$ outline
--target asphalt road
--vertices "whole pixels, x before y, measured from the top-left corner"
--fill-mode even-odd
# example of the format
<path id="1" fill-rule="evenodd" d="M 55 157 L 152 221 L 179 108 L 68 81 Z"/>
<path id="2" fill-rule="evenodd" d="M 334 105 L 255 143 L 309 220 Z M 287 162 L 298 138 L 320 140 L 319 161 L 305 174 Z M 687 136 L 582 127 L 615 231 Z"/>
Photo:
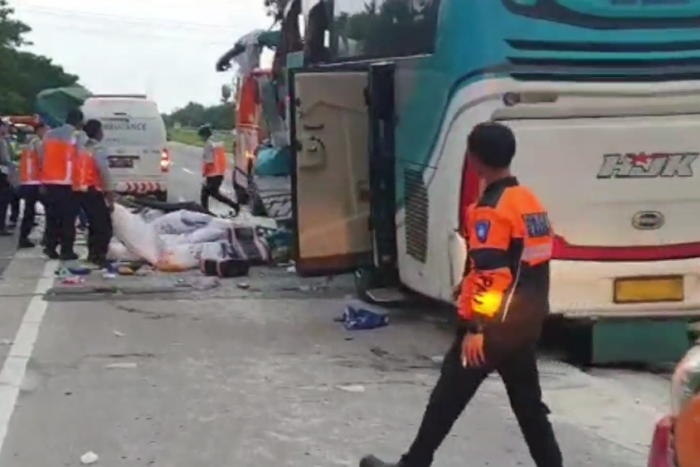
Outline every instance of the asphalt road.
<path id="1" fill-rule="evenodd" d="M 235 281 L 224 282 L 214 291 L 158 295 L 141 294 L 45 301 L 44 294 L 54 285 L 56 262 L 46 262 L 34 251 L 15 255 L 0 282 L 0 467 L 51 467 L 80 465 L 80 457 L 91 450 L 99 457 L 97 465 L 187 467 L 304 467 L 353 466 L 367 451 L 395 459 L 410 443 L 439 370 L 436 361 L 450 343 L 451 334 L 442 321 L 425 310 L 392 311 L 390 325 L 382 330 L 347 332 L 335 320 L 347 302 L 345 285 L 339 279 L 321 290 L 284 269 L 255 271 L 248 288 Z M 643 467 L 653 426 L 667 407 L 668 381 L 661 376 L 615 370 L 586 373 L 558 361 L 543 359 L 540 364 L 545 395 L 568 466 Z M 511 414 L 501 382 L 494 376 L 484 384 L 437 456 L 436 465 L 450 467 L 489 465 L 503 467 L 533 465 Z M 173 147 L 173 197 L 191 199 L 199 192 L 198 151 Z M 303 292 L 285 296 L 291 288 Z"/>

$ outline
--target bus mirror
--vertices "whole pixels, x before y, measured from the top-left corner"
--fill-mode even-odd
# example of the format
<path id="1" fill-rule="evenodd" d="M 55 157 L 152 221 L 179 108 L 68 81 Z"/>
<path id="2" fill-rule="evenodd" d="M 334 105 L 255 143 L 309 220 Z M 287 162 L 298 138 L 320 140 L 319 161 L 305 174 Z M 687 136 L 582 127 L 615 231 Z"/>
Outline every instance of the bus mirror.
<path id="1" fill-rule="evenodd" d="M 232 92 L 231 86 L 227 85 L 229 84 L 223 84 L 221 88 L 221 96 L 223 101 L 226 102 L 231 98 Z"/>

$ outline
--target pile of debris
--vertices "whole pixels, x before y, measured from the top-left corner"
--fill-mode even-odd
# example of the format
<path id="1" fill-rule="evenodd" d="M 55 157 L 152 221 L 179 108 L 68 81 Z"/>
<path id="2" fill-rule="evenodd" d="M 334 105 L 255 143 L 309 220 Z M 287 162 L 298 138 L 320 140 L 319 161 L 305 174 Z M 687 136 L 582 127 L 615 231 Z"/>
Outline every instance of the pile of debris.
<path id="1" fill-rule="evenodd" d="M 278 225 L 274 219 L 254 216 L 245 211 L 235 217 L 219 217 L 211 214 L 184 209 L 168 212 L 162 210 L 140 207 L 130 208 L 116 203 L 113 214 L 114 238 L 110 245 L 108 259 L 116 262 L 145 261 L 158 271 L 177 272 L 198 269 L 208 275 L 223 277 L 235 277 L 246 275 L 250 266 L 289 262 L 291 233 Z"/>

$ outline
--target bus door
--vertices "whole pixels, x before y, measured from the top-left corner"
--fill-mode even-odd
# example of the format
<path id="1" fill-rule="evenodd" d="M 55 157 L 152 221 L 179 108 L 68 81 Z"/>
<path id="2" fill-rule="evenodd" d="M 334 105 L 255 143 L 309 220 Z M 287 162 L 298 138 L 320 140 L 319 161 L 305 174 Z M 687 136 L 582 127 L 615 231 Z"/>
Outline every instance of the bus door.
<path id="1" fill-rule="evenodd" d="M 296 237 L 295 254 L 297 272 L 303 276 L 323 275 L 373 268 L 377 265 L 395 263 L 395 246 L 387 247 L 395 236 L 394 228 L 384 228 L 389 209 L 383 203 L 394 201 L 393 176 L 388 176 L 387 167 L 394 165 L 387 160 L 393 158 L 393 126 L 387 126 L 387 106 L 393 106 L 393 99 L 371 99 L 381 85 L 386 89 L 387 76 L 393 83 L 393 72 L 365 65 L 342 66 L 290 70 L 290 128 L 293 159 L 292 182 L 292 198 Z M 377 103 L 377 108 L 368 106 L 372 101 Z"/>
<path id="2" fill-rule="evenodd" d="M 372 197 L 370 216 L 370 229 L 373 233 L 374 247 L 374 263 L 383 286 L 398 285 L 398 272 L 396 226 L 396 220 L 395 134 L 396 118 L 394 81 L 395 73 L 395 64 L 388 62 L 370 65 L 368 87 L 369 134 L 368 149 L 370 157 L 370 186 Z"/>

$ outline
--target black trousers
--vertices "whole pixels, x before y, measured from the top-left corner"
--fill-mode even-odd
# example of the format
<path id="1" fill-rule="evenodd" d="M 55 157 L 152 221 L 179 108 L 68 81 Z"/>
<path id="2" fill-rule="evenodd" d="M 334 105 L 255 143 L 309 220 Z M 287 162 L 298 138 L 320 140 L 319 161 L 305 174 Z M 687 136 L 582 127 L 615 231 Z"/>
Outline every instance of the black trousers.
<path id="1" fill-rule="evenodd" d="M 55 251 L 60 244 L 60 254 L 72 254 L 75 241 L 75 223 L 77 215 L 79 209 L 79 205 L 71 186 L 67 185 L 45 185 L 46 230 L 45 243 L 46 248 L 51 251 Z"/>
<path id="2" fill-rule="evenodd" d="M 417 435 L 409 451 L 403 458 L 406 467 L 428 467 L 432 463 L 434 454 L 450 431 L 453 425 L 485 379 L 494 371 L 499 373 L 505 385 L 509 400 L 532 457 L 537 467 L 562 467 L 562 456 L 550 422 L 548 418 L 549 410 L 543 402 L 534 348 L 520 352 L 509 359 L 479 368 L 463 368 L 461 360 L 461 348 L 463 335 L 458 335 L 444 359 L 439 379 L 432 393 Z"/>
<path id="3" fill-rule="evenodd" d="M 8 206 L 11 204 L 12 198 L 12 188 L 9 182 L 8 178 L 6 174 L 0 173 L 0 231 L 4 231 L 6 228 Z"/>
<path id="4" fill-rule="evenodd" d="M 11 224 L 15 224 L 18 222 L 20 210 L 20 200 L 21 198 L 16 187 L 11 188 L 10 203 L 10 216 L 9 216 Z"/>
<path id="5" fill-rule="evenodd" d="M 209 198 L 211 197 L 227 205 L 238 212 L 239 204 L 220 193 L 220 189 L 224 179 L 224 176 L 214 176 L 212 177 L 206 177 L 205 182 L 201 190 L 201 204 L 204 209 L 208 210 L 209 206 Z"/>
<path id="6" fill-rule="evenodd" d="M 78 194 L 81 206 L 87 218 L 88 228 L 88 234 L 87 243 L 90 260 L 97 262 L 102 262 L 106 260 L 110 241 L 113 235 L 113 230 L 110 211 L 105 199 L 103 193 L 91 187 L 87 192 L 82 192 Z"/>
<path id="7" fill-rule="evenodd" d="M 20 227 L 20 240 L 28 240 L 28 238 L 34 225 L 36 214 L 36 203 L 40 200 L 39 185 L 22 185 L 19 190 L 19 194 L 20 198 L 24 199 L 25 204 Z"/>

